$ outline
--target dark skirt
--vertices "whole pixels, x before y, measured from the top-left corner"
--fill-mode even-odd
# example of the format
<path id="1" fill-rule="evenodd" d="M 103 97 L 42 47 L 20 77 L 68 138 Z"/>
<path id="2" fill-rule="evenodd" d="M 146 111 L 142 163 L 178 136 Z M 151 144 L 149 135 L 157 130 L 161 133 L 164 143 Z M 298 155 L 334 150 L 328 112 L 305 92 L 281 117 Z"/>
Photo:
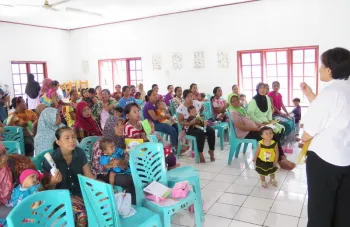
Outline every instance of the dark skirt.
<path id="1" fill-rule="evenodd" d="M 256 163 L 256 167 L 255 169 L 260 175 L 265 176 L 272 174 L 276 172 L 278 168 L 275 166 L 274 166 L 273 162 L 265 162 L 263 161 L 259 158 L 257 158 Z"/>

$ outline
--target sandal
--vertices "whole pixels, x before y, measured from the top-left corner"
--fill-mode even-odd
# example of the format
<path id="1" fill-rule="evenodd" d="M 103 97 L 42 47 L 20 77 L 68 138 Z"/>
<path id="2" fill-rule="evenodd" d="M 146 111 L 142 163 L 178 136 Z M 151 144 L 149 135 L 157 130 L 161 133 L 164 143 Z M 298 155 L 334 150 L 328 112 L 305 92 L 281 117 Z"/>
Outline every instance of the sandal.
<path id="1" fill-rule="evenodd" d="M 270 184 L 275 187 L 279 186 L 278 185 L 276 180 L 275 179 L 271 179 L 269 182 L 269 184 Z"/>
<path id="2" fill-rule="evenodd" d="M 261 185 L 263 188 L 267 188 L 268 186 L 266 181 L 264 180 L 265 181 L 261 181 Z"/>
<path id="3" fill-rule="evenodd" d="M 215 161 L 214 152 L 214 150 L 209 150 L 208 152 L 210 156 L 210 159 L 213 163 Z"/>

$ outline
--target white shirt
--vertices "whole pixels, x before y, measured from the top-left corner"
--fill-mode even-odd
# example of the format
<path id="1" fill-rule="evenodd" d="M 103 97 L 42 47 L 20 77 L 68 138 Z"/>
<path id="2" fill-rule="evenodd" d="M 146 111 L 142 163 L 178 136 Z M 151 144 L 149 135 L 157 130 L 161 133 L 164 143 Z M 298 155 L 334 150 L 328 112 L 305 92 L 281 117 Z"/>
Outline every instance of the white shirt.
<path id="1" fill-rule="evenodd" d="M 314 152 L 325 161 L 334 165 L 341 166 L 350 166 L 350 80 L 333 80 L 314 100 L 310 105 L 304 118 L 304 130 L 313 137 L 312 141 L 309 147 L 309 150 Z"/>
<path id="2" fill-rule="evenodd" d="M 188 107 L 185 107 L 184 104 L 182 104 L 176 109 L 177 113 L 183 114 L 184 118 L 184 120 L 187 120 L 188 119 L 190 115 L 188 111 Z M 202 109 L 202 103 L 196 100 L 193 100 L 193 104 L 192 104 L 196 109 L 199 114 L 201 107 Z"/>

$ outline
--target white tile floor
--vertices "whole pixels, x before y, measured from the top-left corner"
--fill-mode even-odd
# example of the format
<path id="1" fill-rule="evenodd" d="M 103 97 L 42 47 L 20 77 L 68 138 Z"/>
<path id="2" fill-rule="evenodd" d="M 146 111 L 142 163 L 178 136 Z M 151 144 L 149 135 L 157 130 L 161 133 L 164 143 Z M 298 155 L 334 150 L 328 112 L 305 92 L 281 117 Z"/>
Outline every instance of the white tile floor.
<path id="1" fill-rule="evenodd" d="M 307 189 L 305 165 L 299 166 L 292 171 L 287 171 L 279 169 L 276 174 L 276 178 L 279 184 L 277 188 L 270 186 L 266 189 L 261 187 L 259 176 L 255 171 L 252 161 L 252 152 L 248 150 L 248 152 L 244 155 L 240 152 L 239 158 L 234 158 L 231 165 L 227 165 L 229 144 L 225 144 L 225 150 L 221 152 L 217 142 L 216 151 L 216 162 L 210 162 L 207 155 L 207 163 L 203 164 L 196 164 L 193 159 L 186 156 L 182 156 L 179 161 L 182 166 L 191 165 L 200 171 L 200 175 L 202 192 L 202 197 L 204 202 L 205 218 L 204 227 L 276 227 L 307 227 Z M 172 227 L 195 226 L 194 215 L 186 210 L 181 213 L 174 215 Z M 288 156 L 289 160 L 296 161 L 296 153 Z"/>

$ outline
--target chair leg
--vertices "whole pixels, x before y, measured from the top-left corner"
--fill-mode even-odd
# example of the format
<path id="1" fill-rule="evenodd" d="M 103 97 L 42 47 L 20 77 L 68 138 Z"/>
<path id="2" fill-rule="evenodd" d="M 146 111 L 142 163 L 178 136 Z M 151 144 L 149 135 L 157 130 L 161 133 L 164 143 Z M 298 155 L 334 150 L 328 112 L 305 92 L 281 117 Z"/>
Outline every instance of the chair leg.
<path id="1" fill-rule="evenodd" d="M 235 157 L 238 158 L 241 147 L 241 143 L 238 143 L 235 147 Z"/>
<path id="2" fill-rule="evenodd" d="M 197 198 L 196 198 L 194 202 L 194 207 L 195 217 L 195 221 L 196 227 L 202 227 L 202 220 L 201 215 L 203 207 L 199 205 L 201 204 L 200 203 Z"/>
<path id="3" fill-rule="evenodd" d="M 198 163 L 200 162 L 199 153 L 196 140 L 193 140 L 192 143 L 192 148 L 194 149 L 192 149 L 195 153 L 195 162 Z"/>
<path id="4" fill-rule="evenodd" d="M 168 214 L 164 212 L 163 213 L 163 226 L 171 226 L 171 216 Z"/>
<path id="5" fill-rule="evenodd" d="M 201 211 L 200 213 L 202 222 L 203 222 L 205 218 L 204 216 L 203 205 L 201 191 L 199 178 L 198 180 L 192 181 L 190 182 L 194 183 L 194 188 L 193 188 L 196 194 L 196 197 L 199 203 L 200 208 L 201 207 L 200 211 Z"/>
<path id="6" fill-rule="evenodd" d="M 245 154 L 247 150 L 249 143 L 244 143 L 243 146 L 244 144 L 243 153 L 244 154 Z"/>
<path id="7" fill-rule="evenodd" d="M 220 138 L 220 142 L 221 150 L 224 150 L 224 130 L 222 129 L 221 128 L 219 132 Z"/>
<path id="8" fill-rule="evenodd" d="M 236 144 L 232 142 L 230 145 L 230 150 L 229 154 L 228 165 L 231 165 L 234 154 L 235 154 Z"/>
<path id="9" fill-rule="evenodd" d="M 180 140 L 178 140 L 177 155 L 176 153 L 177 159 L 179 159 L 182 147 Z"/>

